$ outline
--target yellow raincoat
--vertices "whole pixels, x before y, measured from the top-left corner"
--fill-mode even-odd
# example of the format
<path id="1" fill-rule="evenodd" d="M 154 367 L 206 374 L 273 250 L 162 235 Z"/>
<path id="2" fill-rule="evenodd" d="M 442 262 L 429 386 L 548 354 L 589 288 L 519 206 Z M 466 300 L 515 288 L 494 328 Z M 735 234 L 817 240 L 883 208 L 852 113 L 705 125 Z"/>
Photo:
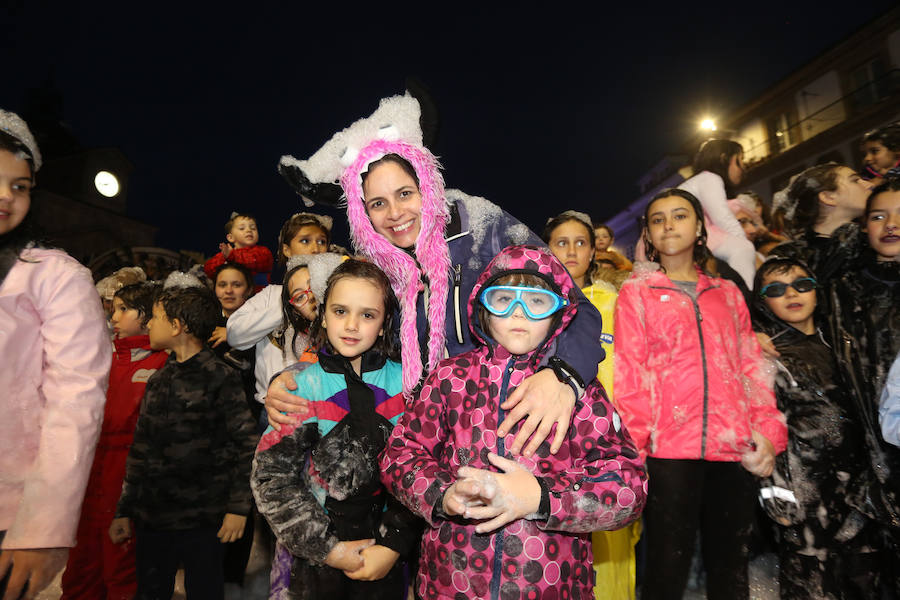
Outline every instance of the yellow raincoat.
<path id="1" fill-rule="evenodd" d="M 596 575 L 594 594 L 596 600 L 635 600 L 636 562 L 634 548 L 640 536 L 641 524 L 639 519 L 622 529 L 614 531 L 598 531 L 593 533 L 592 540 L 594 560 L 593 564 Z M 617 290 L 613 285 L 604 281 L 597 281 L 591 285 L 582 289 L 583 293 L 601 313 L 603 324 L 601 341 L 606 354 L 605 360 L 598 367 L 598 378 L 604 387 L 611 401 L 615 404 L 613 389 L 614 343 L 614 311 L 617 298 Z"/>

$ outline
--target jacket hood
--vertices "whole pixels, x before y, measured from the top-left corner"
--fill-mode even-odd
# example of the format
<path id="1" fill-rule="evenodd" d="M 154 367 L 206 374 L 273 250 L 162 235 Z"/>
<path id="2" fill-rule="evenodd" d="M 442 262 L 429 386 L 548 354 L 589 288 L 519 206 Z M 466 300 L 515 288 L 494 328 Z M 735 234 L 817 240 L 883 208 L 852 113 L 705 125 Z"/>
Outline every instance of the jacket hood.
<path id="1" fill-rule="evenodd" d="M 754 330 L 767 334 L 773 339 L 778 338 L 776 345 L 787 344 L 792 344 L 805 338 L 805 334 L 780 318 L 770 309 L 764 297 L 755 289 L 751 291 L 751 298 L 748 306 Z M 816 296 L 815 323 L 817 330 L 821 314 L 821 307 L 823 307 L 823 288 L 821 282 L 815 292 Z M 817 280 L 821 281 L 804 261 L 794 258 L 789 268 L 798 267 Z M 762 277 L 757 276 L 758 281 L 753 287 L 762 286 Z"/>
<path id="2" fill-rule="evenodd" d="M 481 330 L 477 316 L 477 311 L 480 307 L 479 295 L 483 289 L 507 274 L 521 273 L 535 275 L 546 281 L 554 290 L 569 302 L 562 310 L 562 319 L 541 347 L 544 347 L 564 330 L 577 313 L 577 289 L 564 265 L 546 248 L 528 245 L 519 245 L 506 247 L 492 260 L 479 277 L 469 298 L 468 307 L 470 329 L 474 338 L 481 345 L 490 346 L 493 342 L 487 333 Z"/>
<path id="3" fill-rule="evenodd" d="M 807 337 L 804 333 L 782 320 L 772 312 L 762 297 L 755 292 L 749 308 L 754 329 L 770 336 L 776 345 L 792 344 Z M 817 300 L 821 301 L 817 291 Z"/>

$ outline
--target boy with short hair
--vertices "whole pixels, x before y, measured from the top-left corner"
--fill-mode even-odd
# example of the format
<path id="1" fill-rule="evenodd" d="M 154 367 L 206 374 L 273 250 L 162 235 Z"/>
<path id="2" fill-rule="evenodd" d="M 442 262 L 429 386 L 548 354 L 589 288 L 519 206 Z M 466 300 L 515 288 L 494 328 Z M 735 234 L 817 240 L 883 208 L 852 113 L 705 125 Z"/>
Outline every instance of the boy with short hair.
<path id="1" fill-rule="evenodd" d="M 171 598 L 176 570 L 181 562 L 184 566 L 187 598 L 221 598 L 223 594 L 222 545 L 241 538 L 251 501 L 249 474 L 256 443 L 255 424 L 246 403 L 240 375 L 215 356 L 205 343 L 215 326 L 218 307 L 212 292 L 204 287 L 166 287 L 155 301 L 148 327 L 151 348 L 172 352 L 166 363 L 148 382 L 132 446 L 127 459 L 125 479 L 109 537 L 118 544 L 132 536 L 132 520 L 136 534 L 138 598 Z"/>
<path id="2" fill-rule="evenodd" d="M 227 241 L 219 245 L 220 251 L 204 264 L 204 272 L 212 281 L 216 269 L 226 262 L 236 262 L 244 265 L 253 273 L 254 293 L 258 292 L 269 284 L 269 276 L 273 266 L 273 257 L 271 252 L 267 247 L 258 245 L 259 237 L 255 218 L 248 214 L 234 212 L 224 226 Z"/>

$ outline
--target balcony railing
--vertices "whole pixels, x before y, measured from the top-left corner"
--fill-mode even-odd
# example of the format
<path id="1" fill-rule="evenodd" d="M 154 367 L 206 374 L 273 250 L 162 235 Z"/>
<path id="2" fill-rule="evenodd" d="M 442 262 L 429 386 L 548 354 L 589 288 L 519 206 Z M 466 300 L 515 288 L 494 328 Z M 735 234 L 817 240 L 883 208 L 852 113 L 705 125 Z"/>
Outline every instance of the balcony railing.
<path id="1" fill-rule="evenodd" d="M 766 121 L 767 131 L 767 138 L 745 149 L 745 155 L 752 156 L 758 153 L 763 155 L 755 160 L 746 160 L 746 168 L 750 169 L 812 138 L 840 122 L 862 113 L 885 100 L 900 94 L 900 69 L 892 69 L 875 78 L 784 129 L 772 131 L 770 122 Z M 808 127 L 808 130 L 817 129 L 815 134 L 803 136 L 803 127 L 821 123 L 824 121 L 833 121 L 832 125 L 825 127 L 820 126 Z M 792 143 L 778 143 L 769 136 L 773 134 Z M 843 114 L 840 118 L 831 117 L 827 115 L 838 112 Z"/>

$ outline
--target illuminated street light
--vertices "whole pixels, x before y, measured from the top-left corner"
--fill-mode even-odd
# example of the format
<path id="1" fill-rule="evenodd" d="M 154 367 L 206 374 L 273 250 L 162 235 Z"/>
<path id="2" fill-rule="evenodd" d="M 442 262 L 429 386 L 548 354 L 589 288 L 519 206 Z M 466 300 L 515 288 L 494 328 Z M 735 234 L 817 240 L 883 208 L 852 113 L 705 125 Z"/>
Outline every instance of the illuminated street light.
<path id="1" fill-rule="evenodd" d="M 700 127 L 702 130 L 711 131 L 716 131 L 717 128 L 716 125 L 712 119 L 707 118 L 700 122 Z"/>

